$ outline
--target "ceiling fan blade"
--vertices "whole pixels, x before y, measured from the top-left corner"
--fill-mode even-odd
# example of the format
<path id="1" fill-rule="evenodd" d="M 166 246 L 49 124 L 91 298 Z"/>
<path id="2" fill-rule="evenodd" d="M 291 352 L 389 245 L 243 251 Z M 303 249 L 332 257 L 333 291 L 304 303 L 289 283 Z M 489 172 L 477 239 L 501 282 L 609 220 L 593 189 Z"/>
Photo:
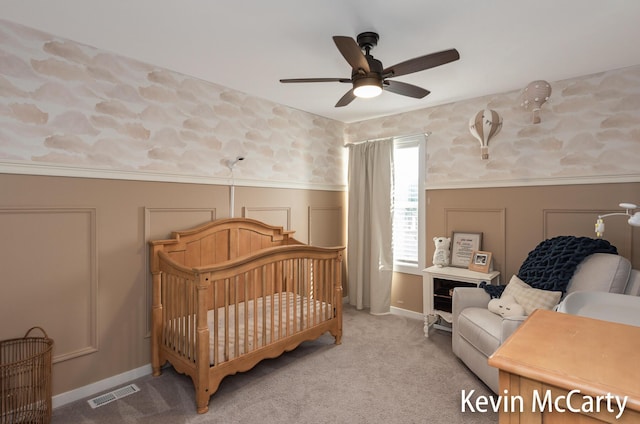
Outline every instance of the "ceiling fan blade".
<path id="1" fill-rule="evenodd" d="M 347 105 L 353 101 L 356 97 L 354 93 L 353 94 L 353 89 L 351 89 L 336 103 L 335 107 L 342 107 Z"/>
<path id="2" fill-rule="evenodd" d="M 411 59 L 397 64 L 384 69 L 382 75 L 386 78 L 404 75 L 424 70 L 442 65 L 459 59 L 460 55 L 456 49 L 451 49 Z"/>
<path id="3" fill-rule="evenodd" d="M 339 78 L 300 78 L 296 79 L 280 79 L 280 83 L 302 83 L 323 82 L 332 82 L 351 83 L 352 81 L 351 79 Z"/>
<path id="4" fill-rule="evenodd" d="M 366 73 L 370 72 L 369 64 L 358 44 L 353 38 L 344 36 L 334 36 L 333 39 L 339 51 L 354 70 L 363 69 Z"/>
<path id="5" fill-rule="evenodd" d="M 397 81 L 384 81 L 383 84 L 384 89 L 393 93 L 415 98 L 422 98 L 430 94 L 430 91 L 417 86 Z"/>

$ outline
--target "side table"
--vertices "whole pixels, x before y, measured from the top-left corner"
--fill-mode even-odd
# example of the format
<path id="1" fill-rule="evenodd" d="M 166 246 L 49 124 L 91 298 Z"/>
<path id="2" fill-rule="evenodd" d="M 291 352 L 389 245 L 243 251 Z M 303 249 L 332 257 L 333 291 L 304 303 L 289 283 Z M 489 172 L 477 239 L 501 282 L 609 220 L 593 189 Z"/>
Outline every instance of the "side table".
<path id="1" fill-rule="evenodd" d="M 435 326 L 440 329 L 451 331 L 450 327 L 445 325 L 441 325 L 440 321 L 443 320 L 450 324 L 452 320 L 452 307 L 451 303 L 452 299 L 453 288 L 460 286 L 479 286 L 481 282 L 494 285 L 500 285 L 500 271 L 494 271 L 487 273 L 483 273 L 469 270 L 464 268 L 432 266 L 423 270 L 423 304 L 424 326 L 425 337 L 429 337 L 429 330 L 431 326 Z"/>

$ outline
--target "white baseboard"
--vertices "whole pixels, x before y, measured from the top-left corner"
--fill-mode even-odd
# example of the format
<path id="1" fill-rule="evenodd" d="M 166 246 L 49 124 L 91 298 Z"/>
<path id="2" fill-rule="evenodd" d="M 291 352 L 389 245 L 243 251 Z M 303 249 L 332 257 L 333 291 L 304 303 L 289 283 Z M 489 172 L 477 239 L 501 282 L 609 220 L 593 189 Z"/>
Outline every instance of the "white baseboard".
<path id="1" fill-rule="evenodd" d="M 390 307 L 391 313 L 391 314 L 403 316 L 411 319 L 424 320 L 424 317 L 422 313 L 420 313 L 413 311 L 396 307 L 392 306 Z"/>
<path id="2" fill-rule="evenodd" d="M 101 392 L 106 391 L 116 386 L 127 383 L 138 378 L 151 374 L 152 370 L 151 363 L 143 366 L 90 384 L 70 391 L 53 396 L 52 401 L 52 406 L 54 409 L 63 405 L 88 397 L 90 397 Z"/>
<path id="3" fill-rule="evenodd" d="M 424 320 L 424 314 L 413 311 L 392 306 L 390 308 L 390 313 L 393 314 L 403 316 L 411 319 Z M 343 304 L 349 304 L 349 297 L 343 297 Z"/>

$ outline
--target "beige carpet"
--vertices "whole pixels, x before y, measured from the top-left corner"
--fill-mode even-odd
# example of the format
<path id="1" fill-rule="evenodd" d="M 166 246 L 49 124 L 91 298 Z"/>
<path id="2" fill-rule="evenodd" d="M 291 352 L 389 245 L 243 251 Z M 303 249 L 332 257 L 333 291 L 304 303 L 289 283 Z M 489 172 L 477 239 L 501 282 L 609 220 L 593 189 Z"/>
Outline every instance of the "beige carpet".
<path id="1" fill-rule="evenodd" d="M 344 310 L 344 332 L 342 345 L 334 345 L 332 336 L 326 335 L 315 341 L 306 343 L 276 359 L 265 360 L 249 372 L 227 377 L 211 399 L 208 414 L 198 415 L 195 411 L 193 384 L 189 378 L 175 373 L 172 368 L 166 368 L 160 377 L 147 376 L 134 381 L 141 391 L 93 410 L 84 399 L 55 409 L 52 422 L 56 424 L 91 423 L 151 423 L 156 424 L 199 423 L 481 423 L 497 423 L 498 418 L 496 413 L 461 412 L 461 390 L 476 390 L 474 397 L 491 393 L 451 352 L 451 334 L 433 329 L 429 339 L 424 338 L 422 321 L 393 315 L 374 316 L 347 306 Z"/>

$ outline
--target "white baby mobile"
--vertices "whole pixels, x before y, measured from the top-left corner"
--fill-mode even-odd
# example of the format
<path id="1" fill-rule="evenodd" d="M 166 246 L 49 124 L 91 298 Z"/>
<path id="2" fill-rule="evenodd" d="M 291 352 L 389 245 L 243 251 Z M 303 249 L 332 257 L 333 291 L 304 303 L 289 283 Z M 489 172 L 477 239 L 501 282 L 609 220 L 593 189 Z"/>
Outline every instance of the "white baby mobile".
<path id="1" fill-rule="evenodd" d="M 489 158 L 488 147 L 489 141 L 499 132 L 502 126 L 502 119 L 496 111 L 488 109 L 485 109 L 478 112 L 470 118 L 469 127 L 471 134 L 480 142 L 481 148 L 481 157 L 485 160 Z"/>

